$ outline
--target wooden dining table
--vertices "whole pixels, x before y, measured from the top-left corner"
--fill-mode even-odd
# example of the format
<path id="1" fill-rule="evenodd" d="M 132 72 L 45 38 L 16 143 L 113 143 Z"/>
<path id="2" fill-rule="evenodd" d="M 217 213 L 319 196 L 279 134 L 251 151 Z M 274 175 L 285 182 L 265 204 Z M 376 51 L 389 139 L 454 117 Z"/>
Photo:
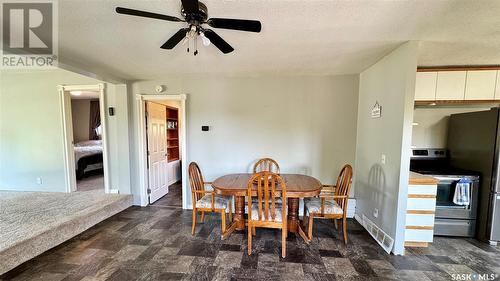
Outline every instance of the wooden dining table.
<path id="1" fill-rule="evenodd" d="M 288 206 L 288 223 L 287 227 L 289 232 L 298 234 L 307 242 L 309 241 L 300 223 L 299 216 L 299 199 L 302 198 L 316 196 L 320 194 L 322 186 L 321 182 L 313 177 L 299 174 L 280 174 L 284 181 L 286 186 L 286 191 Z M 253 175 L 249 173 L 243 173 L 239 174 L 229 174 L 218 178 L 212 182 L 212 186 L 215 192 L 220 195 L 235 197 L 235 212 L 232 223 L 222 235 L 222 239 L 229 237 L 235 230 L 245 230 L 245 197 L 247 194 L 249 180 Z"/>

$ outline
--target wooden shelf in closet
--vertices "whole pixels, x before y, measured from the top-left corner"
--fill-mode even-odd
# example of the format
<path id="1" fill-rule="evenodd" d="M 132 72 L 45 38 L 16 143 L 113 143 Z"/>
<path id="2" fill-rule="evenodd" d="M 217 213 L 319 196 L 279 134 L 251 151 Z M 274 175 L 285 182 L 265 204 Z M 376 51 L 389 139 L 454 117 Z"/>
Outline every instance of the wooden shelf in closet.
<path id="1" fill-rule="evenodd" d="M 167 161 L 170 162 L 176 161 L 180 159 L 179 146 L 178 118 L 178 109 L 176 108 L 167 106 L 167 112 L 166 116 L 167 122 L 167 152 L 168 150 L 167 157 Z"/>

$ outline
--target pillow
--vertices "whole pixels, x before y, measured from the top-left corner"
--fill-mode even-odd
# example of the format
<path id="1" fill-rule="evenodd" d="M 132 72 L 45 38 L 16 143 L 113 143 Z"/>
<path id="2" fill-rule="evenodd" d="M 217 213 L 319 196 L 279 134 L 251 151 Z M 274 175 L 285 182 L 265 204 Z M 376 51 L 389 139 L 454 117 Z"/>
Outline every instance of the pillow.
<path id="1" fill-rule="evenodd" d="M 84 141 L 76 143 L 75 145 L 76 147 L 93 146 L 102 146 L 102 140 L 87 140 L 89 141 Z"/>

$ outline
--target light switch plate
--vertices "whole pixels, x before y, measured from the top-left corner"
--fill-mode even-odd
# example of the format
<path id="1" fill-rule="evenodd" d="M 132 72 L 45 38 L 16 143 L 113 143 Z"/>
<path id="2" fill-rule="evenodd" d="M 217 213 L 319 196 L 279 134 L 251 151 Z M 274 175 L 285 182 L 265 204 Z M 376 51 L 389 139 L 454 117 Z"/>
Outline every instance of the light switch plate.
<path id="1" fill-rule="evenodd" d="M 381 164 L 386 164 L 386 156 L 387 155 L 383 154 L 381 156 Z"/>
<path id="2" fill-rule="evenodd" d="M 375 207 L 373 214 L 374 217 L 377 218 L 378 218 L 378 216 L 379 210 L 376 208 Z"/>

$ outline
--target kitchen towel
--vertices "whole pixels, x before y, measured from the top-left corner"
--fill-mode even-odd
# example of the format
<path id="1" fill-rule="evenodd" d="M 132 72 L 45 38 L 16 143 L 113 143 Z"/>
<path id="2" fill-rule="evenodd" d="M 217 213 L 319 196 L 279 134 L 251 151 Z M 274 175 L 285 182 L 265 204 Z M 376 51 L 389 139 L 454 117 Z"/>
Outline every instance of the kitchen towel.
<path id="1" fill-rule="evenodd" d="M 471 181 L 467 179 L 461 179 L 461 180 L 457 182 L 453 199 L 453 203 L 457 205 L 466 206 L 470 205 L 470 193 Z"/>

